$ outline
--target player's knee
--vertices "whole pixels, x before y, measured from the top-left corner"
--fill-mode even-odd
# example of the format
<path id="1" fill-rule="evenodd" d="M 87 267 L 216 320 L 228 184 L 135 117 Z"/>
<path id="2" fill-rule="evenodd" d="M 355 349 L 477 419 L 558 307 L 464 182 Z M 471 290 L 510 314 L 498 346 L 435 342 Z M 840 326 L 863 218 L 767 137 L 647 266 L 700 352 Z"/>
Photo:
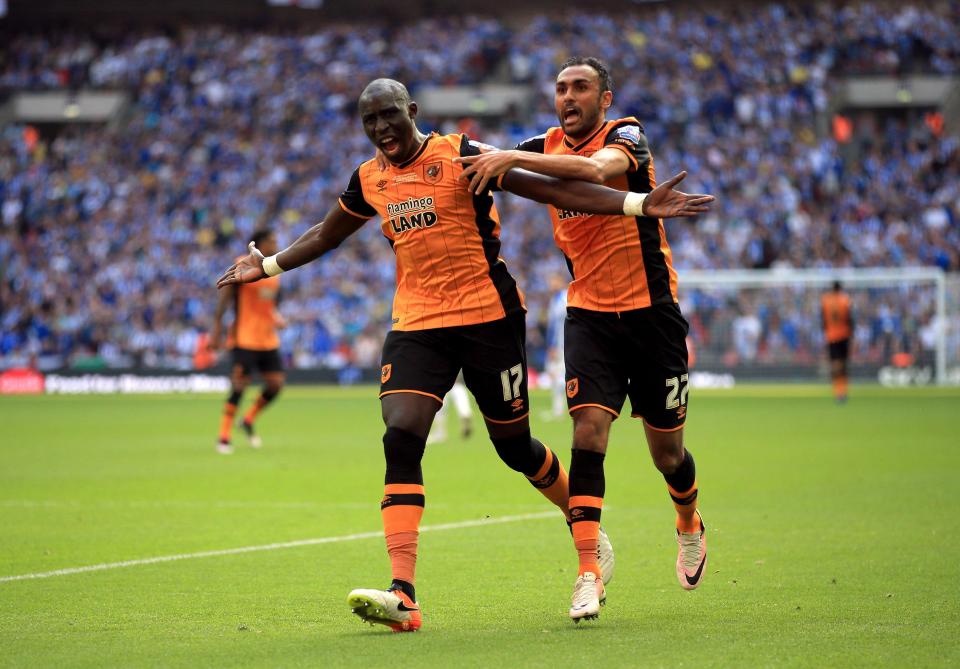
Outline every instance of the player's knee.
<path id="1" fill-rule="evenodd" d="M 533 476 L 542 466 L 545 456 L 545 448 L 541 442 L 532 438 L 528 430 L 522 434 L 507 437 L 491 438 L 493 444 L 499 457 L 509 467 L 528 476 Z"/>
<path id="2" fill-rule="evenodd" d="M 268 401 L 275 399 L 280 392 L 283 386 L 282 381 L 269 381 L 265 383 L 262 393 L 264 399 Z"/>
<path id="3" fill-rule="evenodd" d="M 573 448 L 583 450 L 604 453 L 606 449 L 608 430 L 602 425 L 596 421 L 582 420 L 576 422 L 574 428 Z"/>
<path id="4" fill-rule="evenodd" d="M 234 386 L 231 391 L 227 399 L 227 404 L 238 405 L 242 397 L 243 389 Z"/>
<path id="5" fill-rule="evenodd" d="M 682 442 L 671 443 L 660 445 L 651 449 L 652 458 L 655 466 L 661 473 L 669 475 L 677 471 L 684 459 L 684 450 Z"/>
<path id="6" fill-rule="evenodd" d="M 417 435 L 422 435 L 425 440 L 437 411 L 442 405 L 431 398 L 427 398 L 417 395 L 409 395 L 401 394 L 384 397 L 381 401 L 382 414 L 383 420 L 388 430 L 393 428 Z"/>
<path id="7" fill-rule="evenodd" d="M 423 484 L 421 462 L 425 447 L 425 440 L 413 433 L 394 427 L 388 427 L 383 437 L 384 453 L 386 464 L 386 483 L 408 483 Z"/>
<path id="8" fill-rule="evenodd" d="M 246 374 L 243 367 L 239 365 L 235 365 L 232 369 L 230 378 L 233 388 L 238 389 L 242 391 L 250 381 L 249 375 Z"/>

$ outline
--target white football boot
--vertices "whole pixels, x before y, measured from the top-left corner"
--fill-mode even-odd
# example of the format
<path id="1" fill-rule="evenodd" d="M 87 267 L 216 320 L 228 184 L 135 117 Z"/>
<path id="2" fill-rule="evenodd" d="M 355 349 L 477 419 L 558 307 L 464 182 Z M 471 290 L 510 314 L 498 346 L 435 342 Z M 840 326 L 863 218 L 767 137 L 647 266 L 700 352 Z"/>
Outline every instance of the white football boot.
<path id="1" fill-rule="evenodd" d="M 568 614 L 574 623 L 578 623 L 583 619 L 595 619 L 599 617 L 600 608 L 606 601 L 605 592 L 602 580 L 591 572 L 587 572 L 577 577 L 572 598 L 572 604 Z"/>

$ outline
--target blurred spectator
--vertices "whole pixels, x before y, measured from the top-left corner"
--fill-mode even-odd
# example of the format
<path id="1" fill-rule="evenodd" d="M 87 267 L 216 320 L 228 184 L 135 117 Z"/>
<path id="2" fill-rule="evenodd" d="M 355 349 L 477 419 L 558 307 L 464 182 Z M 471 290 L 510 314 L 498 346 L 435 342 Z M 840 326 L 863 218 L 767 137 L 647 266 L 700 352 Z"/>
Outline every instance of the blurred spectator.
<path id="1" fill-rule="evenodd" d="M 355 117 L 354 99 L 369 78 L 391 75 L 410 84 L 471 84 L 506 76 L 538 88 L 536 107 L 512 110 L 510 122 L 482 132 L 484 141 L 506 147 L 554 122 L 552 83 L 559 63 L 573 52 L 601 56 L 613 67 L 616 115 L 636 115 L 644 122 L 661 176 L 688 169 L 687 190 L 717 194 L 715 211 L 694 222 L 667 222 L 677 270 L 764 267 L 848 267 L 925 265 L 960 270 L 960 139 L 929 119 L 911 123 L 900 117 L 851 118 L 851 142 L 843 147 L 814 131 L 816 115 L 825 112 L 834 76 L 851 73 L 960 73 L 960 2 L 939 3 L 659 8 L 613 15 L 571 13 L 537 17 L 515 32 L 498 19 L 466 17 L 420 20 L 392 31 L 362 23 L 291 32 L 187 26 L 176 32 L 84 33 L 67 30 L 13 36 L 0 51 L 0 89 L 105 87 L 129 89 L 134 99 L 132 114 L 121 127 L 68 127 L 54 137 L 17 125 L 0 131 L 0 368 L 36 363 L 45 368 L 85 365 L 189 368 L 216 299 L 213 282 L 232 257 L 230 251 L 256 227 L 270 225 L 285 245 L 321 218 L 371 149 Z M 376 367 L 380 340 L 390 320 L 395 264 L 374 220 L 329 258 L 289 274 L 280 308 L 290 324 L 281 345 L 292 367 Z M 527 295 L 531 361 L 543 365 L 550 274 L 566 271 L 543 206 L 499 194 L 504 257 Z M 819 345 L 816 325 L 805 321 L 816 308 L 797 299 L 756 298 L 738 326 L 759 339 L 740 355 L 761 361 L 802 356 Z M 858 305 L 858 351 L 877 358 L 903 345 L 907 332 L 930 332 L 933 310 L 926 296 L 888 290 L 883 299 Z M 696 330 L 715 338 L 728 337 L 736 317 L 736 299 L 691 291 Z M 449 119 L 449 129 L 483 127 L 476 119 Z"/>

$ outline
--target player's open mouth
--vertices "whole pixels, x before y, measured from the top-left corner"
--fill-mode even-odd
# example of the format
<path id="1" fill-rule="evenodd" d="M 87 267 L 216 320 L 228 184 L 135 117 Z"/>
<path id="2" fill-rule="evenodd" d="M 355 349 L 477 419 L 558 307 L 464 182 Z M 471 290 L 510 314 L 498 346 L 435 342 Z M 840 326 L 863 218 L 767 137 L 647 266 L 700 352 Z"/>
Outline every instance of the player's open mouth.
<path id="1" fill-rule="evenodd" d="M 383 153 L 388 155 L 396 151 L 399 147 L 399 142 L 396 138 L 392 137 L 382 139 L 379 143 L 379 146 Z"/>
<path id="2" fill-rule="evenodd" d="M 580 117 L 580 111 L 574 108 L 564 110 L 563 115 L 563 120 L 568 123 L 576 122 Z"/>

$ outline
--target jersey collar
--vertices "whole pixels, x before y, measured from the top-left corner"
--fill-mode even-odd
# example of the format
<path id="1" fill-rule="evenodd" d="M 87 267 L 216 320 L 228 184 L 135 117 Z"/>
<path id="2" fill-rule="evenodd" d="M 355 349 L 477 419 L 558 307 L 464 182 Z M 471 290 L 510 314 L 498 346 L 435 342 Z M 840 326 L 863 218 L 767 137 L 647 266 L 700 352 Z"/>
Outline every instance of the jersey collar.
<path id="1" fill-rule="evenodd" d="M 579 152 L 585 147 L 602 131 L 608 126 L 609 122 L 605 121 L 586 139 L 577 145 L 573 145 L 569 138 L 565 135 L 563 141 L 565 146 L 575 152 Z"/>
<path id="2" fill-rule="evenodd" d="M 437 136 L 436 132 L 431 132 L 424 140 L 411 158 L 401 164 L 393 165 L 394 169 L 404 169 L 415 163 L 425 152 L 429 142 L 435 137 Z"/>

